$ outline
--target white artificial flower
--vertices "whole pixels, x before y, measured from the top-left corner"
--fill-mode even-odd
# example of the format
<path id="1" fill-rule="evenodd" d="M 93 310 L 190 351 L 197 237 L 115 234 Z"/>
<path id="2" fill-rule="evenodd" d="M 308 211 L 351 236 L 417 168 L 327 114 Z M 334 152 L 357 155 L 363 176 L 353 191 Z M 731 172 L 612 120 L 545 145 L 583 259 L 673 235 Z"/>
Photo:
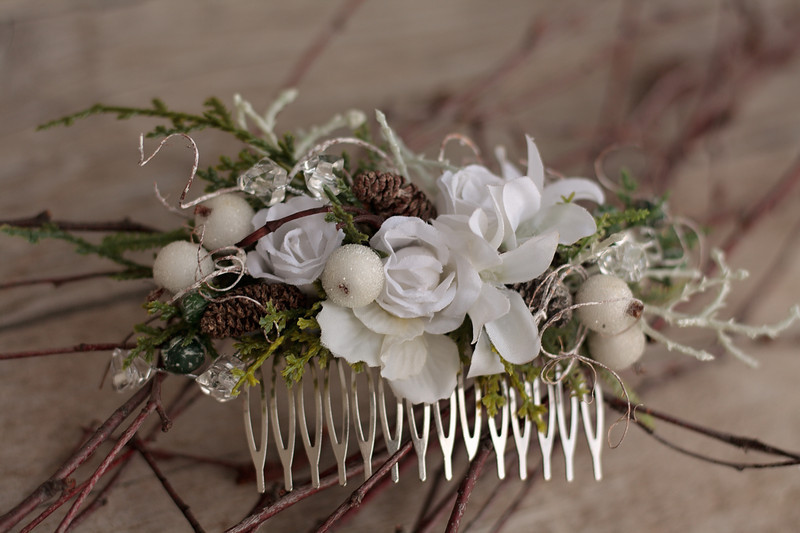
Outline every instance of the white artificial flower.
<path id="1" fill-rule="evenodd" d="M 497 152 L 504 178 L 499 178 L 483 167 L 472 165 L 456 173 L 444 173 L 438 180 L 440 195 L 436 202 L 441 214 L 434 222 L 434 226 L 447 233 L 450 246 L 466 255 L 482 280 L 480 293 L 468 312 L 473 328 L 474 347 L 469 376 L 493 374 L 504 370 L 498 354 L 511 363 L 523 364 L 535 359 L 540 349 L 537 324 L 519 293 L 505 288 L 506 284 L 529 281 L 543 274 L 550 265 L 558 244 L 570 244 L 597 231 L 594 217 L 584 208 L 576 204 L 574 200 L 604 201 L 602 190 L 592 181 L 573 177 L 544 186 L 544 167 L 533 139 L 528 137 L 528 175 L 524 176 L 507 161 L 502 150 Z"/>
<path id="2" fill-rule="evenodd" d="M 523 176 L 513 165 L 508 162 L 502 149 L 496 151 L 506 183 L 503 189 L 495 189 L 492 193 L 496 207 L 499 201 L 504 208 L 505 222 L 504 243 L 505 247 L 514 248 L 517 243 L 549 230 L 559 231 L 559 244 L 571 244 L 579 239 L 593 234 L 596 230 L 595 220 L 586 209 L 574 202 L 580 200 L 588 200 L 602 205 L 605 196 L 599 185 L 593 181 L 583 178 L 566 178 L 544 185 L 545 177 L 544 166 L 539 152 L 532 137 L 526 136 L 528 151 L 528 162 L 527 175 Z M 529 198 L 533 193 L 522 185 L 527 180 L 533 183 L 539 193 L 534 210 L 523 205 L 523 195 Z M 505 189 L 512 183 L 516 184 L 509 190 Z"/>
<path id="3" fill-rule="evenodd" d="M 309 290 L 312 284 L 321 274 L 330 255 L 342 242 L 344 234 L 331 223 L 326 221 L 324 213 L 299 218 L 283 225 L 275 231 L 259 239 L 254 250 L 247 254 L 246 265 L 249 273 L 254 277 L 295 285 L 305 290 Z M 304 210 L 324 206 L 323 202 L 309 197 L 299 196 L 257 212 L 253 218 L 254 228 L 260 228 L 268 221 L 277 220 Z"/>
<path id="4" fill-rule="evenodd" d="M 445 335 L 425 332 L 425 320 L 420 318 L 400 318 L 385 311 L 376 303 L 353 309 L 341 307 L 328 300 L 322 303 L 322 309 L 316 317 L 321 329 L 321 343 L 336 356 L 344 359 L 349 363 L 363 362 L 369 366 L 380 368 L 380 373 L 389 383 L 397 397 L 407 399 L 414 403 L 430 403 L 450 397 L 456 385 L 460 364 L 457 346 L 454 341 Z"/>
<path id="5" fill-rule="evenodd" d="M 436 199 L 436 207 L 439 214 L 456 214 L 469 216 L 478 208 L 487 210 L 491 209 L 491 200 L 487 195 L 487 186 L 503 184 L 503 180 L 481 165 L 470 165 L 455 172 L 447 171 L 436 181 L 440 192 Z"/>
<path id="6" fill-rule="evenodd" d="M 424 318 L 426 332 L 440 334 L 452 331 L 462 324 L 468 310 L 479 294 L 481 282 L 477 272 L 466 257 L 456 249 L 451 248 L 444 233 L 416 217 L 391 217 L 383 223 L 380 229 L 370 240 L 371 247 L 387 254 L 384 263 L 385 281 L 383 290 L 376 302 L 386 311 L 399 318 Z"/>
<path id="7" fill-rule="evenodd" d="M 558 234 L 552 231 L 529 239 L 515 249 L 501 253 L 481 235 L 471 231 L 468 217 L 457 215 L 440 215 L 432 224 L 446 235 L 450 246 L 461 251 L 479 275 L 481 282 L 479 293 L 468 311 L 473 330 L 474 349 L 468 377 L 498 373 L 504 370 L 498 354 L 511 363 L 522 364 L 529 362 L 538 355 L 540 346 L 536 323 L 530 311 L 517 291 L 507 289 L 505 285 L 532 280 L 544 273 L 551 263 L 558 243 Z"/>

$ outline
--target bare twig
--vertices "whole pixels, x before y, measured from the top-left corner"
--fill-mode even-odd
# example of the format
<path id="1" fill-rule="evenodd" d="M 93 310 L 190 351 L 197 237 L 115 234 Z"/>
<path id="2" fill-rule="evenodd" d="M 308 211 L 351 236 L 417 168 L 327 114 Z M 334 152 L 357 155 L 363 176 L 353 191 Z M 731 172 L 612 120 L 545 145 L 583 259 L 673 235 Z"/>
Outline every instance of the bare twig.
<path id="1" fill-rule="evenodd" d="M 166 374 L 158 373 L 153 379 L 149 389 L 150 399 L 140 413 L 123 433 L 106 457 L 90 478 L 86 486 L 80 493 L 70 509 L 57 528 L 56 533 L 62 533 L 67 530 L 71 522 L 75 519 L 82 504 L 86 499 L 90 492 L 112 464 L 121 451 L 134 436 L 144 422 L 161 404 L 161 384 Z"/>
<path id="2" fill-rule="evenodd" d="M 489 438 L 483 437 L 480 448 L 477 454 L 471 462 L 469 467 L 459 486 L 456 499 L 448 522 L 445 531 L 447 533 L 456 533 L 459 527 L 465 513 L 468 500 L 484 468 L 486 462 L 492 450 Z"/>
<path id="3" fill-rule="evenodd" d="M 146 400 L 152 389 L 152 386 L 142 388 L 120 407 L 101 425 L 84 446 L 63 463 L 53 476 L 43 483 L 19 504 L 0 518 L 0 530 L 5 531 L 11 528 L 31 512 L 40 504 L 46 501 L 59 492 L 69 487 L 71 483 L 69 476 L 92 456 L 99 446 L 108 439 L 113 432 L 132 412 L 139 405 Z"/>
<path id="4" fill-rule="evenodd" d="M 0 283 L 0 290 L 40 284 L 51 284 L 56 287 L 68 283 L 75 282 L 104 277 L 111 277 L 123 273 L 123 271 L 116 270 L 114 271 L 107 271 L 93 272 L 81 274 L 56 277 L 47 277 L 18 280 L 13 280 L 8 282 Z"/>
<path id="5" fill-rule="evenodd" d="M 538 465 L 537 468 L 530 471 L 529 470 L 527 479 L 524 481 L 523 486 L 509 505 L 502 514 L 495 522 L 489 530 L 490 533 L 499 533 L 503 528 L 507 522 L 523 502 L 532 489 L 536 480 L 538 479 Z"/>
<path id="6" fill-rule="evenodd" d="M 0 226 L 7 225 L 16 227 L 35 228 L 40 228 L 45 225 L 55 226 L 59 229 L 69 231 L 104 232 L 123 232 L 156 233 L 160 231 L 149 226 L 138 223 L 126 218 L 120 221 L 91 222 L 61 221 L 52 219 L 49 211 L 44 211 L 35 216 L 21 219 L 5 220 L 0 220 Z"/>
<path id="7" fill-rule="evenodd" d="M 198 533 L 204 533 L 204 530 L 190 508 L 178 494 L 172 486 L 159 467 L 153 455 L 147 448 L 141 439 L 134 438 L 132 442 L 133 447 L 139 452 L 155 475 L 167 493 L 186 519 L 194 531 Z"/>
<path id="8" fill-rule="evenodd" d="M 42 356 L 72 353 L 79 353 L 97 351 L 110 351 L 118 348 L 123 349 L 132 349 L 137 345 L 134 343 L 95 343 L 93 344 L 81 343 L 74 346 L 41 350 L 37 350 L 18 352 L 0 353 L 0 360 L 13 359 Z"/>
<path id="9" fill-rule="evenodd" d="M 634 416 L 632 420 L 641 428 L 660 442 L 682 453 L 711 463 L 730 467 L 738 470 L 772 468 L 800 464 L 800 454 L 784 450 L 749 437 L 745 437 L 715 430 L 689 422 L 641 405 L 636 407 L 635 412 L 642 412 L 650 416 L 676 426 L 708 437 L 744 451 L 755 451 L 770 455 L 787 458 L 789 460 L 766 463 L 741 463 L 722 460 L 688 450 L 665 439 L 646 426 L 639 422 Z M 619 412 L 624 413 L 628 410 L 627 402 L 617 398 L 606 398 L 606 403 L 611 407 Z"/>
<path id="10" fill-rule="evenodd" d="M 357 10 L 364 2 L 364 0 L 347 0 L 336 12 L 324 30 L 317 33 L 317 37 L 304 52 L 293 68 L 286 80 L 282 85 L 283 89 L 296 87 L 305 76 L 313 64 L 325 50 L 335 35 L 341 32 Z"/>
<path id="11" fill-rule="evenodd" d="M 261 507 L 237 524 L 226 531 L 226 533 L 243 533 L 251 530 L 263 523 L 276 514 L 319 492 L 337 484 L 339 479 L 337 472 L 331 470 L 331 473 L 321 478 L 319 487 L 315 488 L 309 483 L 297 488 L 274 501 L 267 501 L 267 505 Z M 410 440 L 390 457 L 385 456 L 377 458 L 375 462 L 379 461 L 383 464 L 388 460 L 392 460 L 397 456 L 398 460 L 410 451 L 412 444 Z M 360 474 L 364 469 L 363 463 L 358 463 L 348 470 L 348 476 L 354 476 Z"/>
<path id="12" fill-rule="evenodd" d="M 411 450 L 412 446 L 411 439 L 406 444 L 396 451 L 389 459 L 385 461 L 377 471 L 351 494 L 349 498 L 342 503 L 327 519 L 318 530 L 318 533 L 323 533 L 327 531 L 343 516 L 350 510 L 360 506 L 362 501 L 367 493 L 380 481 L 388 474 L 393 466 Z"/>

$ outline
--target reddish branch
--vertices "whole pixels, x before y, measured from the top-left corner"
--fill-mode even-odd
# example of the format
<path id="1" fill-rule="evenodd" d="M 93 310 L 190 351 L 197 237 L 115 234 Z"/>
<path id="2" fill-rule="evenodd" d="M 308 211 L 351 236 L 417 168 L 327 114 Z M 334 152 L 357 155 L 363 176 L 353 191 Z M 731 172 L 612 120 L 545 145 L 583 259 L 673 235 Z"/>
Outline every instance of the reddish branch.
<path id="1" fill-rule="evenodd" d="M 55 226 L 59 229 L 67 231 L 106 232 L 123 232 L 156 233 L 160 231 L 156 229 L 133 221 L 127 218 L 120 221 L 90 222 L 61 221 L 53 220 L 49 211 L 44 211 L 35 216 L 21 219 L 5 220 L 0 220 L 0 226 L 5 225 L 28 228 L 39 228 L 45 225 Z"/>
<path id="2" fill-rule="evenodd" d="M 305 51 L 290 73 L 283 85 L 283 88 L 292 88 L 297 86 L 313 64 L 324 51 L 334 36 L 342 31 L 348 21 L 359 7 L 364 3 L 364 0 L 347 0 L 335 14 L 328 25 L 323 31 L 319 32 L 317 37 Z"/>
<path id="3" fill-rule="evenodd" d="M 0 531 L 5 531 L 11 528 L 31 512 L 38 506 L 58 493 L 68 489 L 74 482 L 69 477 L 75 470 L 92 457 L 100 445 L 108 439 L 116 428 L 142 403 L 146 400 L 151 393 L 152 385 L 142 388 L 112 414 L 106 422 L 97 429 L 93 436 L 48 479 L 18 505 L 0 518 Z"/>
<path id="4" fill-rule="evenodd" d="M 156 461 L 153 455 L 145 446 L 141 439 L 134 438 L 132 444 L 135 449 L 140 453 L 163 487 L 195 532 L 200 533 L 205 533 L 203 529 L 189 507 L 174 489 L 161 470 Z"/>
<path id="5" fill-rule="evenodd" d="M 118 348 L 125 350 L 133 349 L 136 345 L 135 343 L 101 343 L 93 344 L 82 343 L 69 347 L 54 348 L 50 349 L 16 352 L 0 353 L 0 360 L 15 359 L 42 356 L 72 353 L 77 353 L 99 351 L 110 351 Z"/>
<path id="6" fill-rule="evenodd" d="M 788 460 L 764 463 L 741 463 L 722 460 L 686 449 L 669 441 L 656 433 L 653 429 L 648 427 L 633 417 L 632 421 L 654 438 L 660 442 L 679 452 L 704 461 L 733 468 L 737 470 L 773 468 L 800 464 L 800 454 L 784 450 L 749 437 L 745 437 L 715 430 L 689 422 L 641 405 L 636 407 L 635 412 L 641 412 L 670 424 L 708 437 L 744 451 L 755 451 L 770 455 L 783 457 Z M 611 407 L 621 413 L 626 413 L 628 409 L 628 403 L 618 398 L 606 398 L 606 403 Z"/>
<path id="7" fill-rule="evenodd" d="M 381 466 L 377 471 L 351 494 L 350 497 L 339 506 L 318 529 L 318 533 L 323 533 L 327 531 L 341 518 L 352 509 L 360 506 L 362 501 L 368 492 L 384 478 L 385 478 L 395 464 L 411 450 L 412 446 L 412 442 L 410 440 L 400 448 L 386 461 Z"/>
<path id="8" fill-rule="evenodd" d="M 110 277 L 123 273 L 123 271 L 116 270 L 114 271 L 103 271 L 57 277 L 48 277 L 9 281 L 9 282 L 0 283 L 0 290 L 2 290 L 24 286 L 28 286 L 40 284 L 51 284 L 57 287 L 63 284 L 91 279 L 106 277 Z"/>
<path id="9" fill-rule="evenodd" d="M 455 503 L 450 517 L 445 530 L 446 533 L 456 533 L 459 527 L 465 513 L 468 500 L 477 483 L 492 449 L 489 439 L 484 437 L 481 442 L 479 450 L 466 473 L 459 486 Z"/>
<path id="10" fill-rule="evenodd" d="M 273 516 L 309 497 L 337 484 L 339 479 L 337 472 L 333 471 L 331 473 L 321 478 L 319 487 L 315 488 L 309 483 L 297 488 L 274 501 L 269 501 L 263 506 L 251 514 L 236 525 L 226 531 L 226 533 L 242 533 L 253 530 Z M 391 461 L 396 458 L 392 465 L 410 451 L 412 445 L 409 441 L 390 457 L 385 456 L 374 461 Z M 359 463 L 347 471 L 349 476 L 356 476 L 364 471 L 363 463 Z"/>
<path id="11" fill-rule="evenodd" d="M 244 248 L 256 242 L 261 238 L 277 230 L 286 223 L 308 216 L 324 213 L 329 213 L 333 211 L 332 206 L 323 206 L 321 207 L 308 209 L 296 212 L 279 219 L 266 222 L 266 224 L 249 235 L 236 244 L 237 247 Z M 381 217 L 359 208 L 351 206 L 340 206 L 344 211 L 349 213 L 353 213 L 357 215 L 354 219 L 355 222 L 363 222 L 371 224 L 379 228 L 383 221 Z"/>

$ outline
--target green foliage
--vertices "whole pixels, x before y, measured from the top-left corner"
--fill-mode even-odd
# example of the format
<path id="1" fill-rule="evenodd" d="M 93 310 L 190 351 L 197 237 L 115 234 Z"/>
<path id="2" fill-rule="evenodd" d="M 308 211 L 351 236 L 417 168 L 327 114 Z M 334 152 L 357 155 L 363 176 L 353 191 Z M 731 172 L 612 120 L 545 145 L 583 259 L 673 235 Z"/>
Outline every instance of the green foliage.
<path id="1" fill-rule="evenodd" d="M 87 109 L 46 123 L 39 126 L 39 130 L 47 129 L 57 126 L 71 126 L 77 120 L 95 115 L 106 114 L 116 115 L 118 120 L 126 120 L 135 117 L 151 117 L 160 118 L 168 121 L 168 125 L 159 125 L 145 135 L 149 138 L 158 137 L 164 137 L 177 133 L 184 133 L 211 128 L 230 133 L 239 140 L 256 148 L 266 153 L 271 157 L 280 153 L 278 148 L 272 146 L 264 140 L 257 137 L 247 130 L 238 127 L 230 112 L 222 102 L 216 97 L 210 97 L 203 103 L 204 111 L 200 114 L 195 114 L 172 111 L 161 99 L 153 99 L 150 107 L 135 107 L 113 106 L 98 103 Z"/>
<path id="2" fill-rule="evenodd" d="M 246 383 L 251 386 L 258 383 L 256 372 L 269 358 L 278 354 L 277 348 L 281 347 L 280 353 L 285 359 L 286 365 L 282 371 L 282 375 L 288 385 L 300 381 L 312 360 L 316 360 L 322 367 L 326 366 L 331 356 L 330 352 L 320 344 L 319 325 L 315 318 L 321 307 L 321 300 L 307 309 L 277 310 L 271 302 L 266 303 L 266 312 L 260 320 L 262 332 L 257 335 L 243 337 L 234 346 L 243 361 L 250 362 L 246 371 L 240 378 L 234 390 L 238 390 Z"/>
<path id="3" fill-rule="evenodd" d="M 331 201 L 331 212 L 326 214 L 326 221 L 338 224 L 345 233 L 344 244 L 367 244 L 369 240 L 369 236 L 358 229 L 355 223 L 353 215 L 345 210 L 337 197 L 333 195 L 326 189 L 328 196 Z"/>
<path id="4" fill-rule="evenodd" d="M 629 208 L 622 211 L 612 206 L 601 206 L 595 215 L 597 230 L 593 235 L 583 238 L 568 246 L 562 245 L 557 249 L 563 263 L 568 262 L 576 257 L 593 243 L 600 241 L 612 234 L 631 227 L 646 225 L 651 212 L 646 208 Z"/>
<path id="5" fill-rule="evenodd" d="M 43 239 L 52 239 L 61 240 L 73 244 L 77 253 L 83 255 L 96 255 L 110 260 L 128 268 L 118 276 L 122 279 L 129 279 L 153 276 L 151 268 L 128 259 L 123 256 L 124 252 L 130 250 L 144 249 L 146 242 L 158 241 L 161 234 L 137 233 L 131 234 L 140 236 L 141 240 L 137 241 L 135 236 L 124 242 L 121 234 L 108 235 L 100 244 L 94 244 L 68 231 L 60 229 L 57 224 L 46 222 L 39 227 L 21 227 L 5 224 L 0 227 L 0 231 L 9 235 L 24 238 L 34 245 Z M 170 240 L 175 240 L 173 236 Z"/>
<path id="6" fill-rule="evenodd" d="M 503 393 L 501 385 L 504 379 L 504 374 L 496 374 L 487 376 L 480 376 L 476 378 L 475 385 L 480 388 L 482 395 L 481 402 L 490 417 L 494 416 L 505 406 L 507 399 Z"/>
<path id="7" fill-rule="evenodd" d="M 143 306 L 152 318 L 146 322 L 135 325 L 133 329 L 138 335 L 136 341 L 137 345 L 130 352 L 126 360 L 126 365 L 130 364 L 137 356 L 141 357 L 151 363 L 155 361 L 157 352 L 173 338 L 180 337 L 186 339 L 185 344 L 196 338 L 203 346 L 206 352 L 213 358 L 217 358 L 217 353 L 210 338 L 199 331 L 198 324 L 191 324 L 182 318 L 182 311 L 181 306 L 155 300 L 146 302 Z M 165 325 L 159 326 L 149 325 L 156 318 Z"/>

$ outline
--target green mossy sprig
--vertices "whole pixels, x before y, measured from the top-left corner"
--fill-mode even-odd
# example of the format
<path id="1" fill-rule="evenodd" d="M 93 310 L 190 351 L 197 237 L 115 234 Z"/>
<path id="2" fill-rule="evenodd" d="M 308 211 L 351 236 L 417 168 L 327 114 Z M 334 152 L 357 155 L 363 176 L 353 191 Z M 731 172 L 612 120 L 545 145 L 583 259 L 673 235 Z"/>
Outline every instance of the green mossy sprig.
<path id="1" fill-rule="evenodd" d="M 20 227 L 7 224 L 0 226 L 0 231 L 9 235 L 24 238 L 34 245 L 44 239 L 54 239 L 67 242 L 75 246 L 76 253 L 83 255 L 95 255 L 112 261 L 127 268 L 121 272 L 113 276 L 118 279 L 135 279 L 152 277 L 152 268 L 129 259 L 123 255 L 127 252 L 159 248 L 176 240 L 187 239 L 189 235 L 186 230 L 180 229 L 168 232 L 142 233 L 133 232 L 115 233 L 105 236 L 99 244 L 93 243 L 66 230 L 59 228 L 56 224 L 46 222 L 38 227 Z"/>
<path id="2" fill-rule="evenodd" d="M 129 366 L 136 357 L 140 357 L 150 363 L 154 363 L 158 351 L 172 339 L 176 337 L 183 337 L 187 343 L 193 338 L 197 338 L 205 348 L 207 354 L 213 358 L 219 357 L 211 339 L 200 331 L 198 324 L 190 322 L 186 316 L 186 308 L 181 306 L 156 300 L 146 302 L 143 306 L 152 319 L 147 322 L 136 324 L 133 328 L 134 333 L 138 334 L 136 345 L 126 356 L 125 366 Z M 149 323 L 154 319 L 163 322 L 164 326 L 154 326 Z"/>
<path id="3" fill-rule="evenodd" d="M 279 311 L 268 301 L 266 305 L 266 312 L 260 321 L 262 333 L 241 338 L 234 346 L 240 358 L 249 365 L 239 378 L 233 391 L 239 391 L 243 385 L 253 386 L 259 383 L 257 373 L 266 361 L 279 354 L 285 359 L 285 367 L 280 371 L 288 386 L 298 382 L 302 379 L 311 362 L 315 361 L 322 368 L 326 367 L 332 356 L 328 350 L 321 344 L 318 324 L 315 317 L 321 308 L 321 301 L 317 301 L 307 309 L 294 309 Z"/>
<path id="4" fill-rule="evenodd" d="M 116 115 L 117 120 L 125 120 L 137 117 L 161 118 L 169 122 L 169 126 L 159 125 L 145 135 L 147 138 L 164 137 L 177 133 L 186 133 L 206 129 L 214 129 L 231 134 L 239 140 L 258 149 L 273 158 L 280 156 L 281 150 L 245 129 L 239 128 L 230 110 L 217 97 L 210 97 L 203 102 L 204 111 L 200 114 L 195 114 L 171 110 L 162 100 L 156 98 L 151 101 L 151 107 L 137 107 L 115 106 L 98 103 L 85 110 L 39 125 L 38 130 L 43 130 L 58 126 L 71 126 L 78 120 L 97 115 Z"/>

